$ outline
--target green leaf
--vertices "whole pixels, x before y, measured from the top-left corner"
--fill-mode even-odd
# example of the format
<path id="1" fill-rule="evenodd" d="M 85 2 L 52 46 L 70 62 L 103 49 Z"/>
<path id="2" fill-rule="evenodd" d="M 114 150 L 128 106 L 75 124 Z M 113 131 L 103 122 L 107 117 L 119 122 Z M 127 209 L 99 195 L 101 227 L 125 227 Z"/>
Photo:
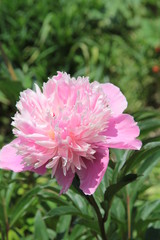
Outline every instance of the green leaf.
<path id="1" fill-rule="evenodd" d="M 81 219 L 80 218 L 76 220 L 76 224 L 85 225 L 83 226 L 87 227 L 97 233 L 100 233 L 98 222 L 98 221 L 94 219 L 93 221 L 93 219 L 89 219 L 85 218 Z"/>
<path id="2" fill-rule="evenodd" d="M 0 199 L 0 210 L 1 208 L 0 213 L 0 224 L 1 234 L 3 234 L 3 236 L 6 236 L 7 222 L 6 224 L 7 221 L 6 216 L 7 218 L 6 214 L 5 201 L 5 200 L 1 198 Z"/>
<path id="3" fill-rule="evenodd" d="M 147 202 L 142 205 L 142 206 L 138 208 L 138 211 L 136 217 L 136 221 L 138 221 L 138 219 L 146 220 L 150 217 L 154 210 L 156 213 L 160 208 L 160 200 L 158 200 L 151 202 Z"/>
<path id="4" fill-rule="evenodd" d="M 87 215 L 81 213 L 78 209 L 73 206 L 69 205 L 71 206 L 63 206 L 55 208 L 50 211 L 45 215 L 44 219 L 50 218 L 58 216 L 68 215 L 72 215 L 81 217 L 82 218 L 77 220 L 79 224 L 82 224 L 89 227 L 90 228 L 94 229 L 97 233 L 99 231 L 98 222 L 94 220 L 94 224 L 93 221 L 93 219 Z"/>
<path id="5" fill-rule="evenodd" d="M 145 159 L 153 155 L 153 153 L 160 151 L 159 145 L 158 147 L 155 143 L 154 145 L 155 146 L 151 148 L 148 146 L 145 150 L 145 145 L 141 151 L 134 152 L 131 156 L 126 162 L 123 167 L 121 173 L 123 175 L 130 171 L 132 169 L 138 164 L 140 164 L 140 162 L 141 162 Z"/>
<path id="6" fill-rule="evenodd" d="M 145 240 L 152 240 L 150 239 L 159 240 L 160 238 L 160 229 L 155 229 L 152 227 L 148 229 L 147 228 Z"/>
<path id="7" fill-rule="evenodd" d="M 116 149 L 112 149 L 111 153 L 111 157 L 114 158 L 115 158 L 115 162 L 116 162 L 113 172 L 112 179 L 112 183 L 116 183 L 117 181 L 118 174 L 120 170 L 125 163 L 127 159 L 127 156 L 129 151 L 127 149 L 126 151 L 124 150 Z"/>
<path id="8" fill-rule="evenodd" d="M 125 186 L 130 183 L 136 180 L 138 176 L 137 174 L 129 174 L 125 176 L 120 180 L 120 181 L 115 184 L 110 185 L 106 190 L 105 195 L 105 201 L 106 199 L 109 203 L 110 202 L 115 194 Z"/>
<path id="9" fill-rule="evenodd" d="M 124 203 L 123 203 L 122 199 L 118 198 L 120 197 L 115 197 L 112 203 L 111 211 L 111 215 L 115 220 L 116 218 L 116 221 L 122 224 L 123 226 L 126 220 L 126 215 Z"/>
<path id="10" fill-rule="evenodd" d="M 6 198 L 5 196 L 6 200 L 6 208 L 8 211 L 10 201 L 16 184 L 16 181 L 19 179 L 16 179 L 17 173 L 15 173 L 13 172 L 11 176 L 11 181 L 9 182 L 10 184 L 8 186 L 6 193 Z"/>
<path id="11" fill-rule="evenodd" d="M 4 104 L 8 105 L 9 103 L 8 99 L 7 99 L 2 91 L 0 91 L 0 102 Z"/>
<path id="12" fill-rule="evenodd" d="M 17 203 L 14 207 L 12 211 L 11 210 L 10 219 L 10 227 L 12 227 L 16 221 L 17 221 L 19 217 L 23 215 L 27 209 L 32 203 L 36 195 L 40 190 L 40 187 L 36 186 L 38 187 L 36 187 L 25 194 Z"/>
<path id="13" fill-rule="evenodd" d="M 57 232 L 52 229 L 47 228 L 47 232 L 48 232 L 49 239 L 56 239 L 56 235 L 58 235 L 55 233 Z"/>
<path id="14" fill-rule="evenodd" d="M 144 184 L 145 180 L 148 176 L 152 170 L 155 165 L 159 162 L 160 158 L 160 151 L 158 151 L 152 154 L 153 155 L 146 157 L 148 158 L 142 159 L 144 160 L 140 166 L 139 167 L 137 171 L 138 175 L 139 174 L 144 176 L 140 178 L 139 181 L 136 182 L 132 184 L 132 187 L 128 186 L 130 197 L 131 195 L 130 204 L 130 208 L 132 209 L 136 200 L 138 193 L 142 193 L 143 187 L 144 189 Z M 133 190 L 134 188 L 134 192 Z"/>
<path id="15" fill-rule="evenodd" d="M 139 122 L 139 126 L 141 131 L 141 134 L 147 134 L 149 132 L 158 128 L 160 128 L 160 119 L 156 118 L 154 120 L 154 118 L 152 119 L 147 119 L 141 122 Z"/>
<path id="16" fill-rule="evenodd" d="M 154 166 L 158 164 L 160 161 L 160 150 L 156 152 L 152 154 L 153 155 L 145 159 L 139 167 L 137 171 L 139 175 L 143 175 L 142 174 L 146 177 L 152 170 Z"/>
<path id="17" fill-rule="evenodd" d="M 44 240 L 49 240 L 49 238 L 46 226 L 41 214 L 40 211 L 37 211 L 35 218 L 34 231 L 34 239 L 37 240 L 43 239 Z"/>
<path id="18" fill-rule="evenodd" d="M 156 117 L 160 117 L 160 115 L 159 111 L 154 110 L 144 109 L 143 111 L 143 109 L 139 111 L 134 114 L 134 116 L 136 120 L 136 121 L 140 122 L 138 121 L 143 121 L 143 120 L 152 118 Z"/>
<path id="19" fill-rule="evenodd" d="M 151 142 L 146 144 L 144 147 L 144 149 L 151 149 L 156 147 L 160 147 L 160 141 L 154 141 L 156 142 Z"/>
<path id="20" fill-rule="evenodd" d="M 68 234 L 71 222 L 72 216 L 70 215 L 67 215 L 59 217 L 56 228 L 56 231 L 57 233 L 62 235 L 63 233 L 64 237 L 62 238 L 65 238 Z"/>
<path id="21" fill-rule="evenodd" d="M 58 207 L 51 210 L 46 214 L 44 218 L 46 219 L 47 218 L 51 218 L 56 216 L 69 215 L 67 214 L 76 215 L 82 215 L 79 210 L 72 206 L 60 206 L 62 207 Z"/>
<path id="22" fill-rule="evenodd" d="M 66 194 L 73 203 L 75 207 L 79 209 L 82 213 L 83 214 L 87 214 L 88 210 L 88 206 L 86 201 L 81 195 L 74 192 L 70 190 L 68 190 Z"/>
<path id="23" fill-rule="evenodd" d="M 6 81 L 0 81 L 0 88 L 4 95 L 12 102 L 18 100 L 19 93 L 23 90 L 22 84 L 20 82 Z"/>
<path id="24" fill-rule="evenodd" d="M 67 199 L 63 199 L 63 196 L 59 196 L 57 193 L 53 192 L 46 191 L 48 190 L 46 189 L 42 189 L 42 191 L 38 193 L 38 196 L 41 202 L 42 200 L 47 201 L 47 200 L 50 201 L 57 203 L 61 205 L 63 204 L 64 205 L 68 205 L 69 203 L 65 200 Z"/>
<path id="25" fill-rule="evenodd" d="M 86 227 L 79 225 L 76 224 L 73 228 L 72 227 L 71 234 L 69 236 L 69 240 L 77 240 L 81 238 L 79 237 L 85 235 L 87 231 Z"/>

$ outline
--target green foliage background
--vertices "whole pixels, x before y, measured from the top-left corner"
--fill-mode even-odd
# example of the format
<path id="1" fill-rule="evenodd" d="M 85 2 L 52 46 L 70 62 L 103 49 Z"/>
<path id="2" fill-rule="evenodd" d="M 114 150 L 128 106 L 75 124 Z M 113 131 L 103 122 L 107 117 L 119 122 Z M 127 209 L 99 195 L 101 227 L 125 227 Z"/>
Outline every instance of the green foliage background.
<path id="1" fill-rule="evenodd" d="M 129 198 L 130 207 L 132 239 L 140 240 L 147 239 L 160 240 L 160 186 L 159 182 L 160 134 L 160 71 L 154 73 L 153 66 L 160 66 L 160 51 L 156 50 L 160 45 L 160 1 L 152 0 L 76 0 L 39 0 L 16 0 L 12 1 L 6 0 L 0 0 L 0 142 L 0 147 L 12 140 L 10 121 L 15 112 L 15 104 L 18 99 L 20 91 L 27 88 L 32 88 L 35 82 L 40 85 L 58 71 L 66 71 L 73 76 L 84 75 L 89 76 L 91 81 L 96 80 L 100 82 L 111 82 L 120 87 L 129 102 L 127 111 L 134 115 L 141 129 L 141 138 L 144 142 L 144 146 L 141 152 L 135 153 L 128 151 L 112 151 L 113 165 L 112 161 L 100 186 L 95 195 L 96 200 L 100 203 L 101 211 L 105 211 L 106 204 L 103 198 L 105 190 L 109 185 L 116 184 L 126 174 L 135 173 L 140 175 L 137 180 L 118 192 L 114 198 L 105 227 L 109 238 L 115 240 L 127 239 L 128 227 L 127 199 Z M 59 188 L 54 179 L 49 180 L 51 175 L 40 177 L 33 173 L 17 174 L 0 170 L 0 239 L 7 239 L 7 234 L 9 240 L 26 239 L 46 240 L 51 239 L 100 239 L 96 216 L 86 200 L 79 196 L 73 187 L 66 195 L 59 197 Z"/>

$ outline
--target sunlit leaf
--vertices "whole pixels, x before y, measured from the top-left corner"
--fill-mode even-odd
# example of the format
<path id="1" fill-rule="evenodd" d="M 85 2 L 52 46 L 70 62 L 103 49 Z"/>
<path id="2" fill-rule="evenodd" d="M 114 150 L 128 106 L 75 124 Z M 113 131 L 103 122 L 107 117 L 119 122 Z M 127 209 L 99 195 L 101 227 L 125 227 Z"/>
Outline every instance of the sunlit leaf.
<path id="1" fill-rule="evenodd" d="M 45 240 L 49 240 L 47 229 L 44 221 L 40 212 L 41 211 L 37 211 L 35 218 L 35 222 L 34 225 L 35 225 L 34 230 L 34 239 L 37 240 L 41 239 Z"/>

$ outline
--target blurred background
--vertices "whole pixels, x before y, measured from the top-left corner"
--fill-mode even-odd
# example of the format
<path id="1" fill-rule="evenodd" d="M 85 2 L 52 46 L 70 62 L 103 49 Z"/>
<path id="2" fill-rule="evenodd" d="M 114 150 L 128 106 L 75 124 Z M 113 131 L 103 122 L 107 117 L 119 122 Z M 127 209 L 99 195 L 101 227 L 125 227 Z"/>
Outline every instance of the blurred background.
<path id="1" fill-rule="evenodd" d="M 6 143 L 10 142 L 13 138 L 10 124 L 16 110 L 15 104 L 19 97 L 19 92 L 27 88 L 33 88 L 34 83 L 38 83 L 39 86 L 58 71 L 65 71 L 76 77 L 80 75 L 89 76 L 91 81 L 96 80 L 103 83 L 107 82 L 111 82 L 120 87 L 128 101 L 128 112 L 134 115 L 142 130 L 141 140 L 145 140 L 146 136 L 152 137 L 156 137 L 160 135 L 160 121 L 159 117 L 160 109 L 160 1 L 152 0 L 75 0 L 42 0 L 38 1 L 34 0 L 16 0 L 12 1 L 8 0 L 0 0 L 0 145 L 1 147 Z M 34 207 L 37 202 L 39 208 L 43 209 L 42 213 L 51 206 L 46 203 L 40 204 L 39 200 L 31 198 L 32 202 L 17 216 L 15 207 L 9 216 L 15 214 L 16 216 L 11 225 L 13 229 L 9 234 L 11 240 L 16 239 L 32 239 L 37 225 L 33 226 L 36 211 Z M 26 192 L 33 188 L 38 181 L 44 183 L 48 182 L 47 178 L 38 178 L 36 174 L 25 173 L 17 176 L 11 173 L 1 171 L 1 186 L 11 186 L 11 192 L 7 193 L 8 208 L 15 204 Z M 160 176 L 159 172 L 160 165 L 155 164 L 146 181 L 145 192 L 139 199 L 156 200 L 160 199 Z M 53 223 L 55 232 L 61 233 L 60 226 L 56 222 L 64 221 L 58 217 Z M 47 230 L 50 234 L 48 238 L 41 238 L 44 239 L 65 239 L 63 234 L 56 238 L 52 230 Z M 26 208 L 30 207 L 30 212 L 25 219 L 19 219 L 19 216 L 24 217 Z M 41 227 L 46 225 L 40 217 L 41 212 L 37 212 L 36 219 L 42 220 Z M 1 231 L 6 231 L 6 225 L 1 224 Z M 136 239 L 145 239 L 138 237 L 139 232 L 135 233 Z M 19 187 L 15 184 L 14 179 L 18 179 Z M 4 189 L 1 194 L 6 195 L 6 189 Z M 80 237 L 76 239 L 88 239 Z M 56 201 L 65 201 L 62 196 L 62 200 Z M 36 236 L 34 239 L 41 239 Z"/>

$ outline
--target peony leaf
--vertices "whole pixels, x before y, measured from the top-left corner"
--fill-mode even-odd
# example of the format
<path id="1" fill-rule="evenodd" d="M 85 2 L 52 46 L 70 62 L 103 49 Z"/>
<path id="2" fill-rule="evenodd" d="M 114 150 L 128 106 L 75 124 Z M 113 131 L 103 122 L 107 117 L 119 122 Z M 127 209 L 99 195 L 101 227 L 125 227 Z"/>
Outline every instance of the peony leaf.
<path id="1" fill-rule="evenodd" d="M 51 210 L 46 214 L 44 218 L 47 219 L 47 218 L 51 218 L 57 216 L 67 215 L 71 214 L 77 216 L 77 215 L 82 216 L 83 216 L 81 212 L 76 208 L 75 207 L 70 205 L 71 206 L 63 206 L 55 208 Z M 84 216 L 87 217 L 89 216 Z"/>
<path id="2" fill-rule="evenodd" d="M 110 202 L 115 194 L 125 186 L 130 183 L 136 180 L 138 176 L 137 174 L 129 174 L 125 176 L 124 176 L 120 181 L 115 184 L 110 185 L 106 190 L 105 195 L 104 199 L 105 197 L 105 201 L 106 199 L 109 203 Z"/>
<path id="3" fill-rule="evenodd" d="M 41 239 L 45 240 L 49 240 L 49 238 L 46 226 L 41 214 L 40 211 L 37 211 L 35 218 L 34 231 L 34 239 L 37 240 Z"/>
<path id="4" fill-rule="evenodd" d="M 141 161 L 142 163 L 142 161 L 150 156 L 151 157 L 153 153 L 158 152 L 160 150 L 159 145 L 160 144 L 155 143 L 153 147 L 153 144 L 151 149 L 151 142 L 149 145 L 149 143 L 145 145 L 142 150 L 138 152 L 134 152 L 128 160 L 127 160 L 122 169 L 122 172 L 121 172 L 123 175 L 130 171 L 132 169 L 138 164 L 140 164 Z M 146 145 L 146 149 L 145 147 Z"/>
<path id="5" fill-rule="evenodd" d="M 17 203 L 13 209 L 11 213 L 10 226 L 11 227 L 13 226 L 20 216 L 22 216 L 27 208 L 31 205 L 34 200 L 36 194 L 40 191 L 40 186 L 39 188 L 38 186 L 33 189 L 27 192 Z"/>

